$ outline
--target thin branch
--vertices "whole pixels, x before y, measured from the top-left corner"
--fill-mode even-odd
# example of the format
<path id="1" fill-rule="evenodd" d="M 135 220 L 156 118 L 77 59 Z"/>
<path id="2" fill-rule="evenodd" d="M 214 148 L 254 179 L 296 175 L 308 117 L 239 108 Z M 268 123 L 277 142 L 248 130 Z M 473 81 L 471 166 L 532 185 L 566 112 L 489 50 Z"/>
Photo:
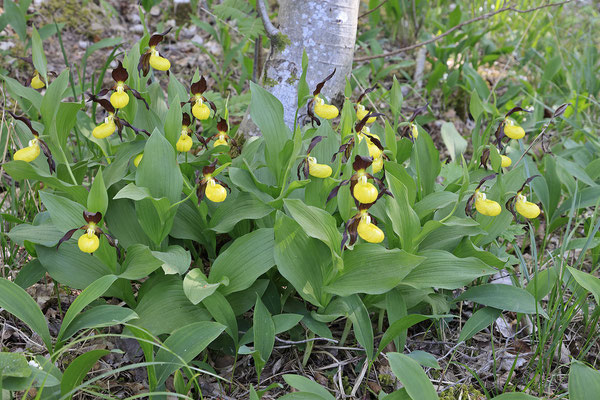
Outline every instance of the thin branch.
<path id="1" fill-rule="evenodd" d="M 263 23 L 266 32 L 268 37 L 272 38 L 278 35 L 280 32 L 272 23 L 269 18 L 264 2 L 265 0 L 257 0 L 256 5 L 257 11 Z"/>
<path id="2" fill-rule="evenodd" d="M 457 30 L 465 26 L 475 22 L 490 18 L 498 14 L 508 11 L 512 11 L 518 13 L 530 13 L 542 9 L 550 7 L 557 7 L 571 2 L 574 0 L 566 0 L 561 2 L 545 4 L 531 9 L 523 10 L 517 9 L 513 6 L 505 7 L 493 12 L 490 12 L 463 22 L 453 27 L 447 31 L 428 40 L 416 44 L 378 55 L 365 56 L 353 58 L 355 62 L 373 60 L 373 59 L 384 58 L 396 55 L 406 51 L 415 49 L 421 47 L 439 40 Z"/>
<path id="3" fill-rule="evenodd" d="M 364 17 L 372 13 L 382 7 L 388 0 L 383 0 L 380 4 L 373 8 L 358 16 L 359 19 Z"/>

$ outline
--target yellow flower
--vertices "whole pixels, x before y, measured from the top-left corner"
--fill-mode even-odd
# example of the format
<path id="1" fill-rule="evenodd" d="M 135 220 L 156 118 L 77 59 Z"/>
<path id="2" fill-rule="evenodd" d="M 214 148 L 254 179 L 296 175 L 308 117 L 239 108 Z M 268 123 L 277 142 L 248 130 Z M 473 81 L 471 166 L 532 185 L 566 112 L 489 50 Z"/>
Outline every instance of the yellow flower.
<path id="1" fill-rule="evenodd" d="M 169 70 L 171 65 L 168 59 L 165 58 L 159 55 L 159 52 L 154 48 L 156 47 L 151 47 L 150 50 L 149 65 L 153 68 L 160 71 L 165 71 Z"/>
<path id="2" fill-rule="evenodd" d="M 186 133 L 188 132 L 182 132 L 182 133 L 176 144 L 177 151 L 182 152 L 188 152 L 191 148 L 193 144 L 192 138 Z"/>
<path id="3" fill-rule="evenodd" d="M 226 199 L 227 195 L 227 191 L 226 191 L 225 187 L 220 184 L 215 182 L 214 178 L 209 178 L 207 184 L 205 191 L 205 194 L 208 199 L 214 202 L 222 202 Z"/>
<path id="4" fill-rule="evenodd" d="M 369 112 L 367 111 L 363 105 L 359 104 L 357 106 L 357 110 L 356 114 L 357 118 L 359 121 L 363 119 Z M 369 117 L 366 122 L 370 124 L 371 123 L 375 122 L 377 117 Z"/>
<path id="5" fill-rule="evenodd" d="M 487 199 L 485 194 L 476 189 L 475 200 L 475 205 L 476 209 L 480 214 L 488 216 L 498 216 L 501 212 L 501 206 L 496 202 L 492 200 Z"/>
<path id="6" fill-rule="evenodd" d="M 504 155 L 500 155 L 501 157 L 501 167 L 505 168 L 509 167 L 512 163 L 512 159 Z"/>
<path id="7" fill-rule="evenodd" d="M 362 211 L 360 221 L 357 228 L 358 235 L 364 240 L 370 243 L 379 243 L 383 241 L 385 236 L 382 230 L 372 223 L 370 215 L 366 211 Z"/>
<path id="8" fill-rule="evenodd" d="M 135 157 L 133 162 L 135 167 L 137 168 L 139 165 L 143 157 L 143 153 L 140 153 Z"/>
<path id="9" fill-rule="evenodd" d="M 201 96 L 196 96 L 196 100 L 195 103 L 192 108 L 192 115 L 199 120 L 205 120 L 209 118 L 210 116 L 210 109 L 207 105 L 203 103 L 202 96 L 200 95 Z"/>
<path id="10" fill-rule="evenodd" d="M 339 114 L 339 110 L 333 105 L 324 104 L 324 100 L 315 95 L 314 102 L 314 110 L 315 114 L 322 118 L 327 119 L 331 119 L 336 118 Z"/>
<path id="11" fill-rule="evenodd" d="M 372 166 L 373 170 L 373 173 L 376 173 L 380 172 L 383 168 L 384 163 L 383 162 L 383 156 L 379 156 L 379 157 L 374 159 Z"/>
<path id="12" fill-rule="evenodd" d="M 78 246 L 81 251 L 87 253 L 93 253 L 98 249 L 99 245 L 99 239 L 95 232 L 95 226 L 90 226 L 93 224 L 90 224 L 86 232 L 80 236 L 78 242 Z"/>
<path id="13" fill-rule="evenodd" d="M 318 164 L 315 157 L 308 157 L 309 173 L 312 176 L 319 178 L 325 178 L 329 177 L 332 173 L 332 168 L 328 165 L 322 164 Z"/>
<path id="14" fill-rule="evenodd" d="M 123 108 L 127 106 L 129 102 L 129 95 L 125 91 L 125 87 L 124 82 L 117 82 L 116 88 L 115 92 L 112 93 L 110 97 L 110 101 L 114 108 L 118 109 Z"/>
<path id="15" fill-rule="evenodd" d="M 92 133 L 93 136 L 99 139 L 105 138 L 113 134 L 116 130 L 116 125 L 114 119 L 114 115 L 111 113 L 109 113 L 108 117 L 105 118 L 105 122 L 95 127 Z"/>
<path id="16" fill-rule="evenodd" d="M 35 73 L 31 81 L 30 86 L 36 90 L 45 87 L 45 84 L 43 80 L 41 79 L 40 78 L 39 74 L 36 70 Z"/>
<path id="17" fill-rule="evenodd" d="M 540 209 L 538 205 L 534 203 L 527 201 L 527 198 L 519 192 L 517 195 L 515 206 L 517 212 L 526 218 L 531 219 L 538 217 L 540 213 Z"/>
<path id="18" fill-rule="evenodd" d="M 228 146 L 228 144 L 227 140 L 228 136 L 223 132 L 220 132 L 218 136 L 218 139 L 214 142 L 213 147 L 222 146 Z"/>
<path id="19" fill-rule="evenodd" d="M 28 146 L 21 149 L 15 152 L 13 158 L 15 160 L 21 160 L 27 162 L 31 162 L 39 156 L 40 152 L 40 147 L 38 143 L 38 138 L 33 138 L 35 139 L 30 140 Z"/>
<path id="20" fill-rule="evenodd" d="M 380 140 L 378 136 L 370 133 L 370 129 L 368 127 L 364 127 L 362 131 L 358 134 L 359 142 L 363 140 L 366 136 L 368 150 L 369 152 L 369 156 L 375 159 L 380 158 L 383 152 L 376 144 L 374 144 L 370 137 Z"/>
<path id="21" fill-rule="evenodd" d="M 512 139 L 517 139 L 517 140 L 522 138 L 525 136 L 525 132 L 523 128 L 519 125 L 515 125 L 511 120 L 507 120 L 504 127 L 504 132 L 506 136 Z"/>
<path id="22" fill-rule="evenodd" d="M 412 123 L 411 124 L 411 135 L 414 140 L 416 140 L 417 139 L 419 134 L 418 132 L 418 128 L 416 124 Z"/>
<path id="23" fill-rule="evenodd" d="M 377 199 L 378 193 L 377 189 L 374 185 L 367 181 L 367 177 L 362 171 L 363 175 L 359 176 L 359 180 L 354 187 L 353 192 L 354 197 L 361 203 L 365 204 L 374 203 Z"/>

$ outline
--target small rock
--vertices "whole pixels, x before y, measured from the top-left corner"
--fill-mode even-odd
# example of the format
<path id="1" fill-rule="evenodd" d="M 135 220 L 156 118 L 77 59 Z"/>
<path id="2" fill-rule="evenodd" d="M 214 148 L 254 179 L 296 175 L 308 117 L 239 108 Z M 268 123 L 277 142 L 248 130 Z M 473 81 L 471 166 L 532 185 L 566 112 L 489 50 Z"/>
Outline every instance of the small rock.
<path id="1" fill-rule="evenodd" d="M 142 24 L 135 24 L 137 25 L 133 25 L 130 30 L 135 33 L 138 34 L 143 34 L 144 30 L 144 28 Z"/>
<path id="2" fill-rule="evenodd" d="M 97 22 L 92 22 L 89 27 L 89 31 L 96 32 L 104 32 L 105 28 L 105 26 L 104 25 Z"/>
<path id="3" fill-rule="evenodd" d="M 85 49 L 89 46 L 89 42 L 88 42 L 84 40 L 80 40 L 78 43 L 79 47 L 83 49 Z"/>
<path id="4" fill-rule="evenodd" d="M 155 17 L 160 15 L 161 11 L 160 7 L 156 5 L 157 6 L 153 6 L 150 11 L 150 14 Z"/>
<path id="5" fill-rule="evenodd" d="M 14 47 L 15 44 L 9 41 L 2 41 L 4 42 L 0 42 L 0 50 L 2 51 L 6 51 L 13 47 Z"/>
<path id="6" fill-rule="evenodd" d="M 204 40 L 200 35 L 196 34 L 192 37 L 191 41 L 195 43 L 202 44 L 204 43 Z"/>

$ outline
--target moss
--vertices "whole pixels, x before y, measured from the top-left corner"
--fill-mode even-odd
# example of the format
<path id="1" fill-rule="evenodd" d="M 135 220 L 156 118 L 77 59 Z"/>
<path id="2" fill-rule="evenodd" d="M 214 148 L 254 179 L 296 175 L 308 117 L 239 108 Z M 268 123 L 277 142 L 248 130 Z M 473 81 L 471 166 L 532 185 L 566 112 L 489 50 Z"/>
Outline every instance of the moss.
<path id="1" fill-rule="evenodd" d="M 484 400 L 487 398 L 472 385 L 468 385 L 462 384 L 448 389 L 441 393 L 440 400 L 454 400 L 463 399 L 480 400 Z"/>
<path id="2" fill-rule="evenodd" d="M 266 74 L 265 75 L 263 78 L 263 87 L 268 88 L 274 87 L 275 86 L 280 83 L 277 80 L 267 77 Z"/>
<path id="3" fill-rule="evenodd" d="M 287 46 L 291 44 L 291 42 L 288 36 L 280 32 L 278 34 L 271 38 L 271 44 L 273 49 L 278 52 L 282 52 Z"/>
<path id="4" fill-rule="evenodd" d="M 290 85 L 295 85 L 296 83 L 299 79 L 296 74 L 295 71 L 291 71 L 291 76 L 285 81 Z"/>
<path id="5" fill-rule="evenodd" d="M 66 27 L 71 29 L 78 33 L 87 35 L 91 39 L 97 36 L 102 36 L 104 29 L 100 29 L 109 25 L 109 20 L 105 15 L 101 7 L 92 2 L 88 2 L 83 6 L 81 0 L 47 0 L 39 10 L 40 15 L 46 20 L 50 20 L 54 17 L 57 23 L 64 23 Z"/>
<path id="6" fill-rule="evenodd" d="M 380 374 L 379 377 L 379 379 L 382 385 L 386 386 L 390 386 L 394 385 L 395 381 L 395 378 L 392 376 L 388 374 Z"/>

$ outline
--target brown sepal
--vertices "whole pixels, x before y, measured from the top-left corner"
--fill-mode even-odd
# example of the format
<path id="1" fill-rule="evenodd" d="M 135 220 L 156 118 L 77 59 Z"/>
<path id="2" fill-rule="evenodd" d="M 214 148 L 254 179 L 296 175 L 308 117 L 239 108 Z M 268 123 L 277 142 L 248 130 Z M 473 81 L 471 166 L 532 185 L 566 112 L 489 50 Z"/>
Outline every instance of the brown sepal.
<path id="1" fill-rule="evenodd" d="M 97 224 L 101 221 L 103 215 L 99 212 L 94 213 L 86 211 L 83 211 L 83 216 L 84 220 L 88 223 L 92 223 Z"/>
<path id="2" fill-rule="evenodd" d="M 138 73 L 142 72 L 144 77 L 148 75 L 150 68 L 149 60 L 150 60 L 151 53 L 144 53 L 140 58 L 137 69 L 138 69 Z"/>
<path id="3" fill-rule="evenodd" d="M 222 118 L 221 118 L 217 124 L 217 130 L 220 132 L 228 132 L 229 127 L 228 126 L 227 121 Z"/>
<path id="4" fill-rule="evenodd" d="M 312 127 L 314 127 L 315 123 L 316 123 L 319 127 L 321 123 L 319 119 L 315 116 L 314 111 L 314 107 L 310 106 L 314 104 L 314 99 L 312 99 L 308 102 L 307 107 L 307 114 L 311 122 Z"/>
<path id="5" fill-rule="evenodd" d="M 96 102 L 97 103 L 108 112 L 114 114 L 115 114 L 116 111 L 114 107 L 110 102 L 110 101 L 106 99 L 102 99 L 97 96 L 90 93 L 87 93 L 90 101 Z"/>
<path id="6" fill-rule="evenodd" d="M 516 112 L 520 112 L 522 111 L 527 112 L 531 112 L 526 110 L 521 107 L 517 106 L 518 107 L 514 107 L 506 113 L 505 118 L 509 117 L 511 115 Z"/>
<path id="7" fill-rule="evenodd" d="M 359 213 L 346 222 L 341 244 L 341 250 L 343 251 L 345 247 L 346 242 L 350 239 L 349 241 L 349 245 L 353 245 L 357 241 L 358 235 L 357 229 L 360 222 L 361 217 L 360 213 Z"/>
<path id="8" fill-rule="evenodd" d="M 191 93 L 194 95 L 202 95 L 207 89 L 207 84 L 206 80 L 202 75 L 201 78 L 196 82 L 192 83 L 191 88 Z"/>
<path id="9" fill-rule="evenodd" d="M 164 38 L 164 36 L 168 34 L 171 31 L 172 27 L 170 27 L 165 31 L 161 33 L 157 34 L 153 34 L 149 40 L 149 45 L 150 47 L 154 47 L 160 43 Z"/>
<path id="10" fill-rule="evenodd" d="M 189 127 L 191 123 L 191 119 L 189 114 L 185 113 L 183 113 L 182 116 L 182 126 Z"/>
<path id="11" fill-rule="evenodd" d="M 354 171 L 365 170 L 373 163 L 373 158 L 371 157 L 367 157 L 359 155 L 356 155 L 353 164 L 352 164 Z"/>
<path id="12" fill-rule="evenodd" d="M 480 167 L 482 167 L 487 170 L 487 164 L 489 160 L 490 156 L 490 149 L 488 148 L 486 148 L 483 152 L 480 159 Z"/>
<path id="13" fill-rule="evenodd" d="M 118 61 L 118 65 L 117 67 L 113 69 L 112 74 L 113 79 L 117 82 L 125 82 L 128 78 L 128 73 L 126 69 L 123 66 L 121 61 Z"/>
<path id="14" fill-rule="evenodd" d="M 321 91 L 325 83 L 333 77 L 336 71 L 336 68 L 334 68 L 333 72 L 329 75 L 321 82 L 317 84 L 316 88 L 313 93 L 314 96 L 317 96 Z"/>
<path id="15" fill-rule="evenodd" d="M 360 103 L 364 97 L 365 96 L 370 93 L 376 90 L 377 86 L 372 86 L 374 87 L 368 88 L 358 97 L 357 102 L 358 103 Z"/>
<path id="16" fill-rule="evenodd" d="M 217 161 L 216 159 L 208 165 L 204 167 L 203 166 L 202 173 L 204 175 L 212 174 L 216 169 Z"/>

